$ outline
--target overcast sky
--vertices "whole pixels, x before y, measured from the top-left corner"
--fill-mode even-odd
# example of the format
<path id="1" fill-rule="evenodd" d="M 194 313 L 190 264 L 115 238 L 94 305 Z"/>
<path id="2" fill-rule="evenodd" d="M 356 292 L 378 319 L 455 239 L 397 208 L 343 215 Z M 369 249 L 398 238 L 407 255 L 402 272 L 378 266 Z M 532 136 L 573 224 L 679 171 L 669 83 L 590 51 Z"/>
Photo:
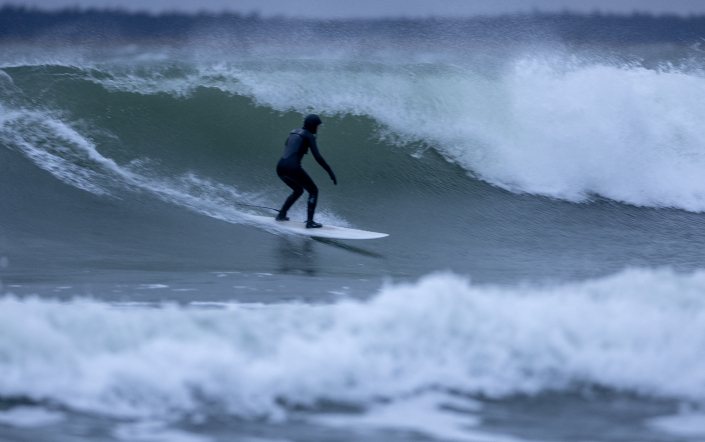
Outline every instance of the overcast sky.
<path id="1" fill-rule="evenodd" d="M 615 13 L 647 12 L 655 14 L 673 13 L 681 15 L 698 14 L 705 14 L 705 0 L 12 0 L 8 1 L 0 0 L 0 4 L 34 6 L 44 9 L 56 9 L 74 6 L 85 8 L 90 7 L 101 8 L 116 8 L 154 12 L 175 11 L 193 12 L 202 11 L 218 12 L 225 11 L 245 13 L 257 12 L 264 16 L 280 15 L 301 17 L 328 18 L 403 16 L 409 17 L 440 16 L 465 16 L 481 14 L 487 15 L 533 11 L 556 12 L 567 10 L 575 12 L 591 12 L 596 10 Z"/>

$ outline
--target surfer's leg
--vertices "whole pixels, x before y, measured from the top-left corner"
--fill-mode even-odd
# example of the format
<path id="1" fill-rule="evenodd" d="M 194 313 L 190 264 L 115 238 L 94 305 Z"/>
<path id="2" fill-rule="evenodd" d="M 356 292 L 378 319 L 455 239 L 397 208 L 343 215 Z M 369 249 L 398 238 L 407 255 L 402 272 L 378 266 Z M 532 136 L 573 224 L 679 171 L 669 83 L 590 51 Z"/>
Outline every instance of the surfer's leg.
<path id="1" fill-rule="evenodd" d="M 315 210 L 317 204 L 318 188 L 308 174 L 302 169 L 297 169 L 293 174 L 289 175 L 297 181 L 295 182 L 309 192 L 307 215 L 307 228 L 321 227 L 321 225 L 313 221 Z"/>
<path id="2" fill-rule="evenodd" d="M 293 177 L 296 180 L 297 184 L 304 188 L 309 193 L 308 204 L 308 220 L 312 221 L 317 203 L 318 189 L 314 182 L 310 177 L 303 169 L 298 169 Z"/>
<path id="3" fill-rule="evenodd" d="M 317 189 L 312 190 L 314 191 L 309 190 L 309 195 L 307 211 L 307 220 L 309 221 L 313 221 L 315 210 L 317 203 Z"/>
<path id="4" fill-rule="evenodd" d="M 293 190 L 293 191 L 289 196 L 282 207 L 276 219 L 285 220 L 286 218 L 286 214 L 290 208 L 303 193 L 303 187 L 299 185 L 296 181 L 287 175 L 279 175 L 283 182 Z"/>

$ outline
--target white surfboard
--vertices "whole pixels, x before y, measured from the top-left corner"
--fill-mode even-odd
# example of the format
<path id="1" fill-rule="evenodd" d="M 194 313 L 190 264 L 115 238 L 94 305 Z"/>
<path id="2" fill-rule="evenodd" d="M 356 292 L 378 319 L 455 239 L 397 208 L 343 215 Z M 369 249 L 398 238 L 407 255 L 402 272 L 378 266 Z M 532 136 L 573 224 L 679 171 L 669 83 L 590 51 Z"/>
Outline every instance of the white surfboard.
<path id="1" fill-rule="evenodd" d="M 273 217 L 269 217 L 253 215 L 247 215 L 252 219 L 256 221 L 270 226 L 295 233 L 319 238 L 342 239 L 375 239 L 389 236 L 388 234 L 333 226 L 324 225 L 323 227 L 319 228 L 308 229 L 305 227 L 306 223 L 297 221 L 276 221 Z"/>

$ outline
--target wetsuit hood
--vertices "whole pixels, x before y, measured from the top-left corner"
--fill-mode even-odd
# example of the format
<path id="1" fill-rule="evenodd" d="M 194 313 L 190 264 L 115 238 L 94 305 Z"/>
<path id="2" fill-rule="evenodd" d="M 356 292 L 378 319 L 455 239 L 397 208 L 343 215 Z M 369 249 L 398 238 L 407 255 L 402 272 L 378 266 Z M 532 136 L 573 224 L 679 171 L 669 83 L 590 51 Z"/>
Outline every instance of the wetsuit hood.
<path id="1" fill-rule="evenodd" d="M 317 129 L 318 125 L 322 124 L 322 121 L 318 115 L 314 114 L 310 114 L 305 118 L 303 128 L 307 130 L 313 134 L 316 134 Z"/>

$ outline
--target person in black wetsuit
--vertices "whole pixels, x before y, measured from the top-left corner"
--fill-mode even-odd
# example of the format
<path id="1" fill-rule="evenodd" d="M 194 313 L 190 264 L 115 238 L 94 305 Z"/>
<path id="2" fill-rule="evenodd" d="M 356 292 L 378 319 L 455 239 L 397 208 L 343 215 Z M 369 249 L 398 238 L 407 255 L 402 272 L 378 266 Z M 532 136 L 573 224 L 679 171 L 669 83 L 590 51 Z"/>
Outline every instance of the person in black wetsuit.
<path id="1" fill-rule="evenodd" d="M 287 213 L 290 208 L 302 194 L 304 189 L 309 192 L 308 208 L 306 228 L 320 228 L 321 224 L 314 222 L 313 218 L 317 201 L 318 189 L 314 182 L 301 166 L 301 161 L 304 155 L 308 153 L 309 147 L 317 162 L 329 173 L 329 176 L 337 186 L 336 176 L 318 151 L 315 135 L 319 126 L 323 122 L 316 114 L 310 114 L 305 118 L 303 128 L 293 130 L 286 141 L 284 153 L 278 163 L 276 171 L 281 180 L 293 190 L 292 194 L 288 197 L 276 218 L 277 221 L 288 221 Z"/>

